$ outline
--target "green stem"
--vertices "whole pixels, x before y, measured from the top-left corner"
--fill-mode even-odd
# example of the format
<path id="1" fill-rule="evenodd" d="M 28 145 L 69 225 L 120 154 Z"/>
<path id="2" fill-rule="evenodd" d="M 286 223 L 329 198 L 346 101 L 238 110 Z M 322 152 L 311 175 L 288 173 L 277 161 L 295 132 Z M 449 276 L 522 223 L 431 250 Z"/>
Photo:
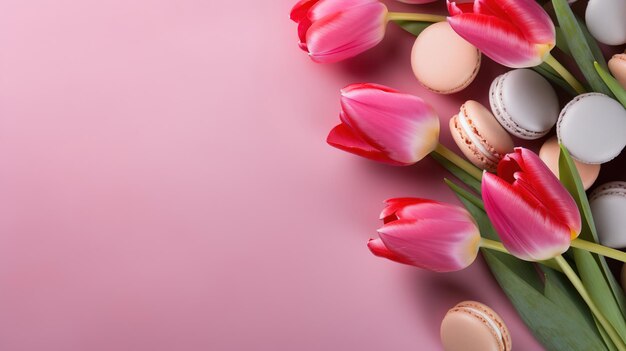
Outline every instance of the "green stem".
<path id="1" fill-rule="evenodd" d="M 500 252 L 505 253 L 511 255 L 511 254 L 503 245 L 503 244 L 497 241 L 484 238 L 481 238 L 480 247 Z M 536 262 L 558 271 L 562 271 L 560 266 L 554 261 L 553 259 L 542 261 Z"/>
<path id="2" fill-rule="evenodd" d="M 614 249 L 595 243 L 587 241 L 580 239 L 576 239 L 571 242 L 571 246 L 577 248 L 581 249 L 601 255 L 607 257 L 609 257 L 622 262 L 626 262 L 626 253 L 618 250 Z"/>
<path id="3" fill-rule="evenodd" d="M 565 259 L 559 255 L 553 259 L 558 263 L 562 270 L 587 304 L 589 308 L 605 330 L 616 347 L 621 351 L 626 351 L 626 345 L 622 339 L 619 336 L 614 328 L 594 303 L 579 277 Z"/>
<path id="4" fill-rule="evenodd" d="M 549 53 L 548 52 L 545 62 L 557 72 L 578 94 L 582 94 L 586 92 L 586 91 L 582 85 L 566 68 Z"/>
<path id="5" fill-rule="evenodd" d="M 439 143 L 435 150 L 433 151 L 454 164 L 461 169 L 480 182 L 482 179 L 482 170 L 481 170 L 452 151 L 440 143 Z"/>
<path id="6" fill-rule="evenodd" d="M 387 17 L 387 21 L 398 21 L 396 20 L 405 21 L 428 22 L 438 22 L 447 21 L 445 16 L 427 14 L 411 13 L 388 12 Z"/>

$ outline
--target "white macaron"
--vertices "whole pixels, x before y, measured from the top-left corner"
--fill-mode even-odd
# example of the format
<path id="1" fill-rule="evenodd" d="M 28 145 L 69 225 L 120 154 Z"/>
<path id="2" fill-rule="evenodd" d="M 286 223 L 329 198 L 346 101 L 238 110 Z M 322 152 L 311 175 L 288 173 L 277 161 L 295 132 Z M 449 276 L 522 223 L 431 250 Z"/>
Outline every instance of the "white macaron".
<path id="1" fill-rule="evenodd" d="M 589 0 L 585 14 L 585 20 L 588 28 L 593 37 L 600 42 L 609 45 L 621 45 L 626 43 L 626 0 Z"/>
<path id="2" fill-rule="evenodd" d="M 561 112 L 557 124 L 557 133 L 559 142 L 567 148 L 572 157 L 584 163 L 597 164 L 605 163 L 618 156 L 626 145 L 626 109 L 617 101 L 603 94 L 597 93 L 586 93 L 578 96 L 568 103 Z"/>
<path id="3" fill-rule="evenodd" d="M 626 182 L 617 181 L 607 183 L 597 188 L 590 196 L 590 205 L 597 231 L 600 243 L 603 245 L 614 248 L 622 248 L 626 247 L 626 231 L 623 229 L 626 228 Z"/>
<path id="4" fill-rule="evenodd" d="M 555 126 L 559 113 L 559 102 L 556 93 L 548 81 L 536 72 L 528 69 L 516 69 L 499 76 L 491 84 L 489 96 L 491 109 L 498 121 L 509 133 L 522 139 L 530 140 L 539 138 L 545 135 Z"/>

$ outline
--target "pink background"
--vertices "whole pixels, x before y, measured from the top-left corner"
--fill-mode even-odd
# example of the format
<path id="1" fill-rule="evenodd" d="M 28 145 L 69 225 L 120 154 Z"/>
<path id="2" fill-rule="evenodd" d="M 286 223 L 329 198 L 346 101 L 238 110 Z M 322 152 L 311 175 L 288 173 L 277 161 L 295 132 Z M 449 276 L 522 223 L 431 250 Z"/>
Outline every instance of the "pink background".
<path id="1" fill-rule="evenodd" d="M 506 319 L 518 350 L 540 350 L 480 260 L 462 273 L 434 274 L 373 257 L 364 246 L 380 223 L 376 220 L 384 199 L 396 196 L 423 196 L 455 201 L 440 179 L 446 174 L 429 159 L 412 168 L 389 168 L 334 150 L 325 144 L 326 133 L 338 122 L 338 89 L 350 83 L 369 80 L 421 95 L 433 104 L 445 123 L 463 101 L 472 98 L 485 102 L 489 82 L 504 70 L 487 60 L 471 89 L 447 98 L 426 92 L 412 77 L 408 59 L 413 37 L 390 25 L 386 42 L 356 60 L 330 66 L 315 65 L 296 47 L 296 26 L 287 19 L 293 0 L 240 1 L 224 0 L 2 0 L 0 8 L 0 252 L 0 349 L 13 351 L 132 350 L 440 350 L 437 328 L 446 310 L 465 298 L 487 302 Z M 443 141 L 450 145 L 450 136 L 444 127 Z M 410 8 L 390 1 L 392 9 Z"/>

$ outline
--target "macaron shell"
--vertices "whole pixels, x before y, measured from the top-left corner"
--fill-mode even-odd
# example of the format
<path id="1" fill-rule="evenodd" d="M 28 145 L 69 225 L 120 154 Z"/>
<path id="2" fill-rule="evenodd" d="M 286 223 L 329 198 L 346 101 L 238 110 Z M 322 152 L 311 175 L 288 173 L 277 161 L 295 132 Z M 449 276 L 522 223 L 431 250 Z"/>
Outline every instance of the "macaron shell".
<path id="1" fill-rule="evenodd" d="M 547 134 L 556 124 L 559 113 L 559 102 L 555 91 L 547 80 L 537 73 L 528 69 L 518 69 L 507 72 L 495 79 L 490 88 L 490 105 L 495 116 L 502 126 L 512 134 L 522 139 L 530 140 L 539 138 Z"/>
<path id="2" fill-rule="evenodd" d="M 465 113 L 468 123 L 472 128 L 474 135 L 481 141 L 481 145 L 500 160 L 504 155 L 513 151 L 514 145 L 513 141 L 509 134 L 505 131 L 488 109 L 481 104 L 473 100 L 469 100 L 461 106 L 461 110 Z M 490 171 L 494 171 L 497 166 L 497 164 L 489 160 L 480 153 L 476 155 L 476 148 L 471 140 L 465 134 L 456 121 L 457 115 L 451 122 L 451 130 L 455 141 L 459 147 L 468 159 L 477 166 Z"/>
<path id="3" fill-rule="evenodd" d="M 557 125 L 557 133 L 559 140 L 568 150 L 574 158 L 584 163 L 605 163 L 618 156 L 626 144 L 626 109 L 617 101 L 605 95 L 597 93 L 586 93 L 578 96 L 568 103 L 561 112 Z"/>
<path id="4" fill-rule="evenodd" d="M 559 177 L 559 164 L 560 148 L 557 137 L 553 136 L 546 141 L 542 146 L 539 152 L 539 156 L 557 178 Z M 597 164 L 587 164 L 574 160 L 575 165 L 581 178 L 582 183 L 585 190 L 589 189 L 597 179 L 600 173 L 601 165 Z"/>
<path id="5" fill-rule="evenodd" d="M 459 36 L 446 21 L 432 24 L 420 33 L 416 40 L 411 53 L 411 63 L 414 74 L 421 84 L 430 90 L 438 93 L 449 94 L 460 91 L 469 85 L 475 78 L 480 67 L 481 55 L 479 50 Z"/>
<path id="6" fill-rule="evenodd" d="M 610 59 L 608 63 L 608 67 L 611 73 L 621 85 L 626 90 L 626 54 L 616 54 Z"/>
<path id="7" fill-rule="evenodd" d="M 590 205 L 594 220 L 597 229 L 599 241 L 603 245 L 614 248 L 622 248 L 626 247 L 626 231 L 623 230 L 626 228 L 626 182 L 611 182 L 601 186 L 594 191 L 590 197 Z"/>
<path id="8" fill-rule="evenodd" d="M 609 45 L 620 45 L 626 43 L 626 1 L 620 0 L 589 0 L 585 14 L 585 20 L 588 28 L 593 37 L 602 43 Z"/>
<path id="9" fill-rule="evenodd" d="M 440 334 L 444 350 L 449 351 L 506 351 L 511 350 L 511 342 L 510 335 L 507 328 L 499 315 L 489 307 L 480 303 L 472 301 L 459 303 L 447 313 L 441 325 Z M 498 329 L 494 330 L 495 325 Z M 484 318 L 487 317 L 489 321 Z"/>

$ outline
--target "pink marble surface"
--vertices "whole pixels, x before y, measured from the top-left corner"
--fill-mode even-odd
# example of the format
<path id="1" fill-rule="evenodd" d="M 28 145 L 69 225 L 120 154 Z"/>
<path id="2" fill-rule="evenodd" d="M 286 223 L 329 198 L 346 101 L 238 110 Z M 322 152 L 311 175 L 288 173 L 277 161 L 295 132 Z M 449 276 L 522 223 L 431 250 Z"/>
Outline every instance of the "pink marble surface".
<path id="1" fill-rule="evenodd" d="M 541 350 L 480 261 L 463 272 L 437 275 L 373 257 L 365 247 L 366 240 L 374 235 L 382 200 L 396 196 L 422 196 L 454 201 L 441 180 L 445 173 L 429 159 L 410 169 L 378 165 L 332 149 L 325 144 L 326 133 L 337 121 L 339 88 L 350 83 L 370 80 L 424 96 L 446 121 L 466 99 L 485 100 L 489 82 L 504 69 L 487 61 L 470 90 L 448 97 L 425 92 L 412 77 L 408 59 L 413 37 L 391 26 L 385 43 L 358 59 L 331 66 L 314 65 L 296 46 L 295 25 L 286 18 L 293 1 L 141 0 L 3 0 L 0 5 L 0 272 L 0 349 L 13 351 L 152 350 L 440 350 L 437 328 L 446 310 L 464 298 L 488 302 L 509 324 L 517 350 Z M 450 145 L 451 137 L 444 128 L 443 141 Z M 408 8 L 391 2 L 393 9 Z"/>

